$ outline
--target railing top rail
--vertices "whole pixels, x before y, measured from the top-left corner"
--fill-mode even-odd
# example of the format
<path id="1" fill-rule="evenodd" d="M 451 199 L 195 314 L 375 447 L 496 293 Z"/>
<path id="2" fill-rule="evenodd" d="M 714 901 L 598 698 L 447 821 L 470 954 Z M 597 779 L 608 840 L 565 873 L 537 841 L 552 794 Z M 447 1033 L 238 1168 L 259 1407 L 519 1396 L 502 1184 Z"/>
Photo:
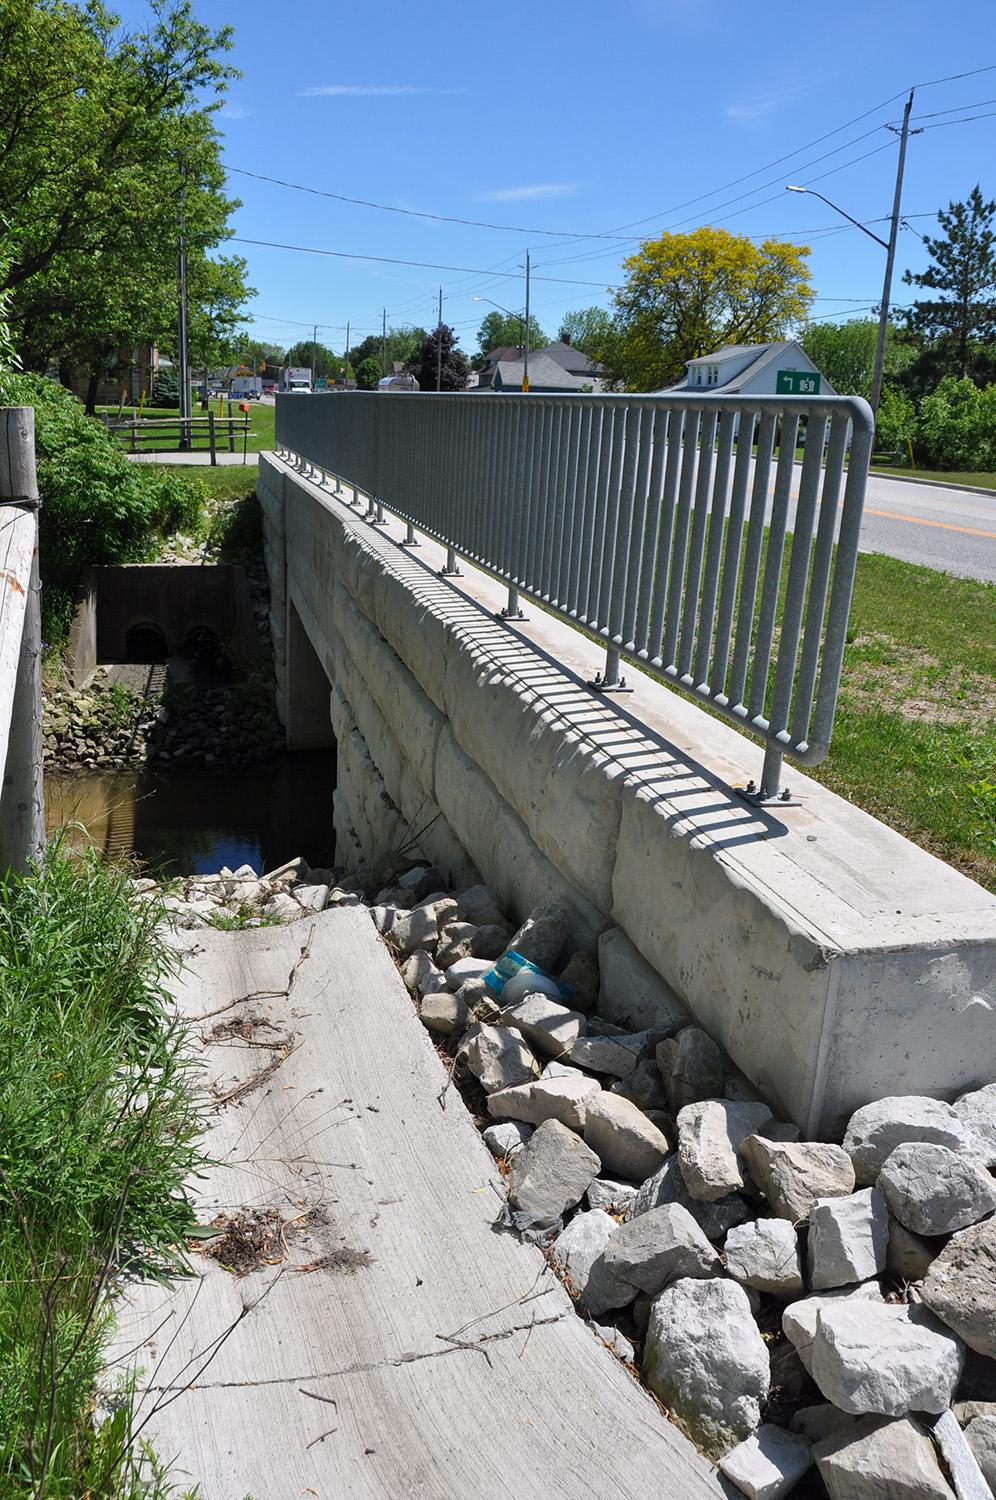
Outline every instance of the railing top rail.
<path id="1" fill-rule="evenodd" d="M 620 687 L 619 659 L 633 660 L 767 743 L 760 797 L 774 794 L 784 753 L 809 766 L 823 759 L 829 746 L 839 684 L 873 430 L 870 406 L 857 397 L 716 395 L 684 391 L 647 394 L 456 394 L 344 392 L 277 397 L 276 443 L 306 466 L 316 465 L 371 497 L 370 520 L 390 511 L 434 538 L 507 583 L 511 614 L 523 592 L 606 645 L 607 663 L 599 688 Z"/>

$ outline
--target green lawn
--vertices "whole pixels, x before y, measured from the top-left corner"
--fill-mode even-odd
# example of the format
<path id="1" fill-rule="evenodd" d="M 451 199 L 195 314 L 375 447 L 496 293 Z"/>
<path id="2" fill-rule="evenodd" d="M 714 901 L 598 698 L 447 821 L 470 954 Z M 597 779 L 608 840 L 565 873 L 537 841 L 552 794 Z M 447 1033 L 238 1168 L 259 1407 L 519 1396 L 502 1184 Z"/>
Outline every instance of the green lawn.
<path id="1" fill-rule="evenodd" d="M 275 405 L 251 401 L 249 405 L 250 428 L 246 451 L 254 453 L 274 448 Z M 141 417 L 178 417 L 177 409 L 155 408 L 146 406 L 141 413 Z M 227 435 L 218 430 L 218 445 L 221 450 L 227 449 Z M 126 418 L 137 415 L 137 408 L 125 407 L 121 415 Z M 138 445 L 142 451 L 152 451 L 154 447 L 152 441 L 146 440 Z M 240 432 L 236 438 L 236 451 L 242 453 L 242 437 Z M 197 403 L 192 414 L 196 417 L 206 415 Z M 206 424 L 205 436 L 198 440 L 198 447 L 207 447 Z M 122 434 L 118 439 L 124 447 L 128 442 L 128 434 Z M 218 417 L 218 401 L 214 400 L 210 407 Z M 117 407 L 101 409 L 117 416 Z M 227 418 L 227 401 L 225 414 Z M 235 416 L 240 415 L 236 409 Z"/>
<path id="2" fill-rule="evenodd" d="M 996 586 L 959 578 L 873 553 L 859 556 L 834 739 L 827 760 L 809 774 L 996 892 L 996 604 Z"/>
<path id="3" fill-rule="evenodd" d="M 945 472 L 906 468 L 892 467 L 875 463 L 869 471 L 873 474 L 880 473 L 933 482 L 939 484 L 949 483 L 966 485 L 996 490 L 996 472 Z"/>

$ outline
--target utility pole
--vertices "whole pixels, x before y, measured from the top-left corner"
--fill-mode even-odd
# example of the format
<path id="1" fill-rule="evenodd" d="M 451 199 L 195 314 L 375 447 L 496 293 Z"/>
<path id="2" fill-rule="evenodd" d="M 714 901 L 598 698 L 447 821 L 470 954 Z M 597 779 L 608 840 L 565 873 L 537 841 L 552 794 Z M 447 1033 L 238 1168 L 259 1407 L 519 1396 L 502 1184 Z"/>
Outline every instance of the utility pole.
<path id="1" fill-rule="evenodd" d="M 313 327 L 311 371 L 311 387 L 313 393 L 316 388 L 316 369 L 317 347 L 317 323 Z"/>
<path id="2" fill-rule="evenodd" d="M 383 379 L 386 374 L 386 307 L 382 311 L 382 334 L 381 357 L 381 378 Z"/>
<path id="3" fill-rule="evenodd" d="M 528 364 L 529 360 L 530 328 L 530 254 L 527 249 L 525 263 L 525 319 L 524 342 L 523 375 L 521 389 L 526 394 L 529 390 Z"/>
<path id="4" fill-rule="evenodd" d="M 191 430 L 190 426 L 191 408 L 189 377 L 188 317 L 187 259 L 185 229 L 185 169 L 181 164 L 179 218 L 178 276 L 179 304 L 178 354 L 179 362 L 179 413 L 181 420 L 180 450 L 190 449 Z"/>
<path id="5" fill-rule="evenodd" d="M 870 402 L 873 414 L 877 417 L 883 377 L 885 349 L 891 296 L 891 287 L 900 222 L 901 202 L 907 143 L 909 135 L 920 131 L 910 132 L 909 123 L 914 94 L 912 89 L 904 107 L 902 124 L 897 132 L 900 137 L 900 144 L 889 239 L 887 246 L 887 255 L 875 355 Z M 894 131 L 896 127 L 886 126 Z"/>
<path id="6" fill-rule="evenodd" d="M 437 393 L 441 391 L 442 357 L 442 316 L 443 290 L 441 285 L 439 288 L 437 330 L 436 389 Z"/>
<path id="7" fill-rule="evenodd" d="M 349 374 L 350 325 L 349 321 L 347 321 L 345 346 L 344 355 L 344 381 L 346 389 L 348 390 Z"/>

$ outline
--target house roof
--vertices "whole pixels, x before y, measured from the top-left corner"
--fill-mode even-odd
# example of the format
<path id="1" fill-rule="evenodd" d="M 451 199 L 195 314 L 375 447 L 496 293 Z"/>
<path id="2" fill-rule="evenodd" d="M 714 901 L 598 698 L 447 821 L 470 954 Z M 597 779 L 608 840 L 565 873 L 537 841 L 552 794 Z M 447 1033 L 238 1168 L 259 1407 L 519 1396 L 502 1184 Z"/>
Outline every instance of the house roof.
<path id="1" fill-rule="evenodd" d="M 723 346 L 717 350 L 685 362 L 689 365 L 713 364 L 754 352 L 759 354 L 773 346 L 764 342 L 758 344 L 739 344 Z"/>
<path id="2" fill-rule="evenodd" d="M 747 382 L 754 378 L 773 361 L 782 357 L 789 349 L 802 349 L 794 340 L 783 340 L 768 344 L 729 346 L 710 355 L 698 359 L 687 361 L 688 368 L 684 378 L 666 390 L 681 390 L 689 388 L 689 374 L 692 367 L 704 364 L 720 363 L 724 357 L 732 357 L 731 351 L 737 351 L 741 354 L 756 352 L 757 357 L 728 379 L 706 388 L 708 394 L 737 394 Z"/>
<path id="3" fill-rule="evenodd" d="M 594 374 L 600 373 L 602 366 L 592 360 L 579 349 L 563 340 L 559 340 L 536 352 L 544 354 L 572 373 L 584 372 Z"/>
<path id="4" fill-rule="evenodd" d="M 492 366 L 503 360 L 515 360 L 520 356 L 521 346 L 500 346 L 485 353 L 484 358 L 487 364 Z"/>
<path id="5" fill-rule="evenodd" d="M 545 387 L 565 391 L 575 391 L 587 388 L 601 389 L 601 382 L 591 377 L 576 375 L 567 370 L 544 351 L 530 351 L 529 378 L 531 387 Z M 523 375 L 523 360 L 501 360 L 496 368 L 496 374 L 504 387 L 521 386 Z"/>

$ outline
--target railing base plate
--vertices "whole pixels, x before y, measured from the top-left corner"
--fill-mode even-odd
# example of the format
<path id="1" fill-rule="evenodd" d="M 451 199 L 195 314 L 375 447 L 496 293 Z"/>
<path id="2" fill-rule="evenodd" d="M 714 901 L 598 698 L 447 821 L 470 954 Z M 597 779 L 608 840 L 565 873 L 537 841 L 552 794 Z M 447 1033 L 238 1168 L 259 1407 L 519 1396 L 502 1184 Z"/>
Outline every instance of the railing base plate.
<path id="1" fill-rule="evenodd" d="M 599 676 L 585 684 L 594 691 L 602 693 L 631 693 L 634 689 L 626 684 L 625 677 L 614 683 L 607 683 Z"/>
<path id="2" fill-rule="evenodd" d="M 751 780 L 746 786 L 736 786 L 732 788 L 737 796 L 752 806 L 765 808 L 769 807 L 778 808 L 798 807 L 803 805 L 801 799 L 792 795 L 787 788 L 773 793 L 762 793 Z"/>
<path id="3" fill-rule="evenodd" d="M 494 618 L 504 620 L 513 621 L 524 621 L 528 618 L 522 610 L 511 612 L 505 608 L 494 612 Z"/>

